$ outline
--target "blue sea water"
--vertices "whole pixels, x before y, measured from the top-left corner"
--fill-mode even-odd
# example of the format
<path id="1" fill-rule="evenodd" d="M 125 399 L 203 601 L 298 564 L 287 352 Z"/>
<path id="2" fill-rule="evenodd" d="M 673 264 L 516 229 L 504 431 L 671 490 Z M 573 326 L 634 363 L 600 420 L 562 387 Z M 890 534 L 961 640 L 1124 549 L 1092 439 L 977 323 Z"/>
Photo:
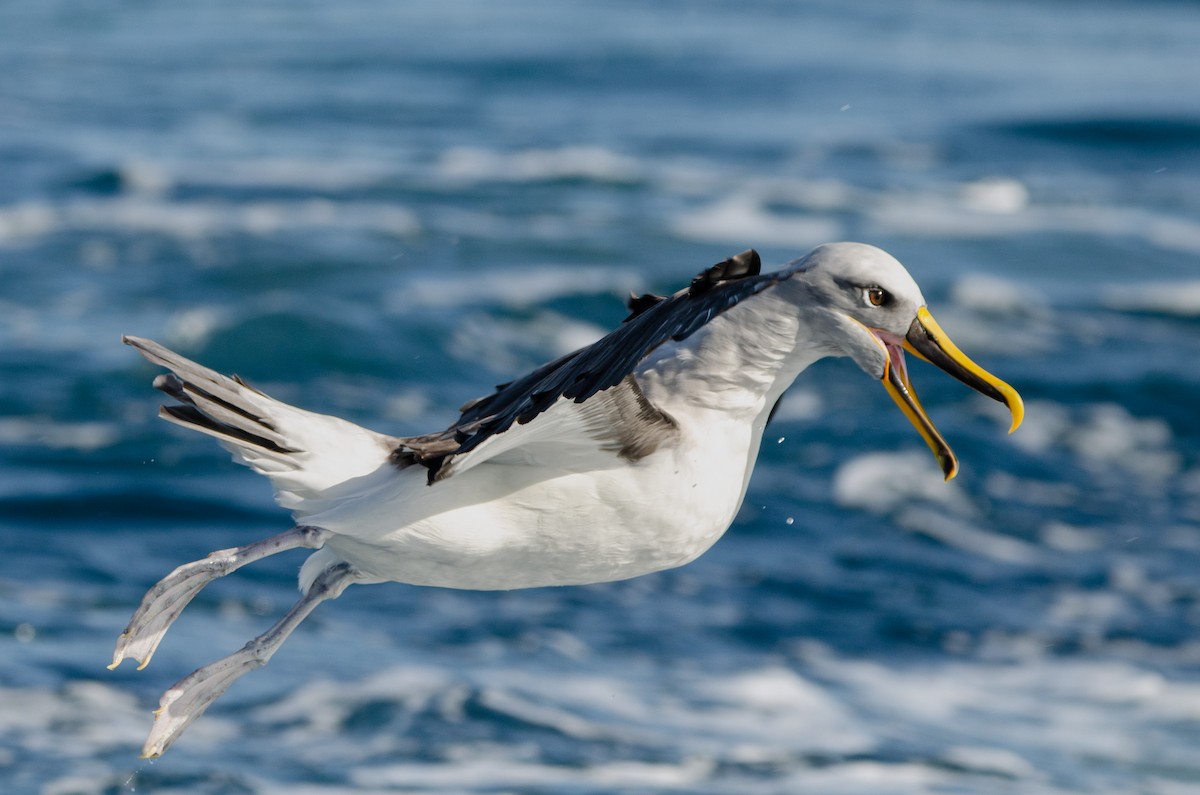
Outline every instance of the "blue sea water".
<path id="1" fill-rule="evenodd" d="M 838 795 L 1132 793 L 1179 795 L 1200 790 L 1200 144 L 1200 8 L 1191 2 L 834 2 L 332 2 L 78 3 L 14 0 L 0 5 L 0 791 L 49 795 L 108 793 L 833 793 Z M 287 529 L 266 485 L 207 439 L 158 422 L 152 369 L 118 341 L 122 332 L 150 336 L 292 402 L 396 434 L 442 429 L 463 401 L 619 323 L 628 291 L 674 290 L 711 263 L 753 246 L 772 268 L 827 240 L 877 243 L 906 263 L 955 342 L 1025 395 L 1028 419 L 1011 438 L 997 409 L 931 368 L 913 365 L 923 401 L 963 463 L 950 485 L 882 389 L 847 362 L 822 362 L 802 376 L 771 427 L 744 509 L 724 540 L 691 566 L 631 581 L 577 588 L 478 594 L 392 585 L 355 589 L 318 610 L 266 668 L 238 682 L 160 761 L 136 759 L 159 694 L 181 675 L 244 644 L 293 602 L 299 553 L 263 561 L 207 588 L 180 619 L 147 669 L 106 671 L 114 641 L 146 588 L 178 564 Z"/>

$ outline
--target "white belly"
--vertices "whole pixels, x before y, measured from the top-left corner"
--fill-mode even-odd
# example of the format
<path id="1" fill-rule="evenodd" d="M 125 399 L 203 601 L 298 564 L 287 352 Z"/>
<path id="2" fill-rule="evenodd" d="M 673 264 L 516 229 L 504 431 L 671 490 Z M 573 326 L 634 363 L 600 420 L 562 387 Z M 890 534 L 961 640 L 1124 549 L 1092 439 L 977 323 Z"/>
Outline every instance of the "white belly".
<path id="1" fill-rule="evenodd" d="M 486 462 L 431 486 L 425 485 L 425 470 L 419 466 L 391 476 L 391 483 L 308 520 L 337 533 L 328 543 L 330 550 L 376 578 L 416 584 L 471 589 L 504 589 L 614 581 L 688 563 L 708 549 L 726 530 L 740 506 L 758 440 L 747 423 L 728 421 L 718 415 L 711 421 L 685 430 L 678 444 L 631 463 L 613 456 L 607 468 L 561 474 L 531 466 Z"/>

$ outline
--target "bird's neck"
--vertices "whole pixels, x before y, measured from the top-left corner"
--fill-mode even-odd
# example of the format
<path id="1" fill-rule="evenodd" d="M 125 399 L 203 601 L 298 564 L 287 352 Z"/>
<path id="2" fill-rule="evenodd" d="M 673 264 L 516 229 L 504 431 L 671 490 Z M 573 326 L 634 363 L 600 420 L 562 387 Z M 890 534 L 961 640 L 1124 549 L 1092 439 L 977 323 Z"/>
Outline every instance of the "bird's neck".
<path id="1" fill-rule="evenodd" d="M 771 408 L 799 374 L 811 364 L 831 353 L 814 340 L 792 304 L 767 292 L 754 300 L 741 303 L 707 324 L 686 340 L 661 346 L 639 366 L 637 377 L 648 397 L 656 404 L 669 411 L 672 404 L 739 415 L 751 421 L 761 420 L 763 424 Z"/>

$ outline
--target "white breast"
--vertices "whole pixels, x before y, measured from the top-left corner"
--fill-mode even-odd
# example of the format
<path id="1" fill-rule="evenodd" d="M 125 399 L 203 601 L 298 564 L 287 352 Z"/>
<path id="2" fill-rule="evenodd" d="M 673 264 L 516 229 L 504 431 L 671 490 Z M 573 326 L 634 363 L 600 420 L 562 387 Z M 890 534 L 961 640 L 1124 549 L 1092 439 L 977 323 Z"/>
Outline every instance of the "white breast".
<path id="1" fill-rule="evenodd" d="M 535 467 L 487 462 L 432 486 L 425 485 L 423 468 L 411 467 L 399 489 L 394 482 L 386 495 L 368 493 L 309 519 L 337 533 L 328 543 L 331 550 L 373 576 L 407 583 L 470 589 L 500 589 L 590 583 L 622 579 L 685 564 L 704 552 L 724 533 L 741 503 L 751 441 L 746 423 L 732 423 L 719 415 L 681 429 L 680 443 L 632 463 L 613 457 L 612 467 L 584 472 L 554 473 Z"/>

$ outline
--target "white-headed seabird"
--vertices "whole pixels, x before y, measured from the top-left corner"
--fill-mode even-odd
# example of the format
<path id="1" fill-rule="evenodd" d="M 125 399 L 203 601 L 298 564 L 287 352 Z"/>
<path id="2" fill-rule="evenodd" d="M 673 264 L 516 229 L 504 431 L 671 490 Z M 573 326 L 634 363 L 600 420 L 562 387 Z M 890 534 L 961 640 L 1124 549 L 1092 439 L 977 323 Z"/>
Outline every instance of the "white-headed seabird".
<path id="1" fill-rule="evenodd" d="M 758 254 L 750 250 L 707 269 L 675 295 L 632 298 L 629 318 L 601 340 L 541 367 L 462 407 L 460 419 L 444 431 L 416 437 L 393 437 L 276 401 L 237 378 L 220 375 L 149 340 L 125 337 L 146 359 L 171 371 L 154 384 L 179 402 L 161 409 L 163 418 L 215 437 L 242 463 L 271 479 L 279 503 L 291 512 L 297 525 L 283 534 L 180 566 L 149 591 L 118 641 L 111 668 L 129 656 L 146 666 L 169 626 L 205 584 L 265 556 L 300 547 L 314 549 L 299 573 L 301 598 L 279 622 L 239 651 L 193 672 L 165 692 L 143 753 L 158 757 L 236 678 L 265 663 L 312 609 L 354 584 L 388 582 L 487 590 L 614 581 L 682 565 L 701 555 L 727 530 L 743 500 L 767 422 L 780 397 L 806 367 L 826 356 L 848 356 L 884 386 L 933 451 L 947 479 L 957 472 L 956 458 L 919 403 L 910 382 L 903 351 L 908 350 L 1010 409 L 1015 430 L 1024 412 L 1018 393 L 959 352 L 932 318 L 917 285 L 898 261 L 878 248 L 856 242 L 826 244 L 775 272 L 761 273 Z"/>

